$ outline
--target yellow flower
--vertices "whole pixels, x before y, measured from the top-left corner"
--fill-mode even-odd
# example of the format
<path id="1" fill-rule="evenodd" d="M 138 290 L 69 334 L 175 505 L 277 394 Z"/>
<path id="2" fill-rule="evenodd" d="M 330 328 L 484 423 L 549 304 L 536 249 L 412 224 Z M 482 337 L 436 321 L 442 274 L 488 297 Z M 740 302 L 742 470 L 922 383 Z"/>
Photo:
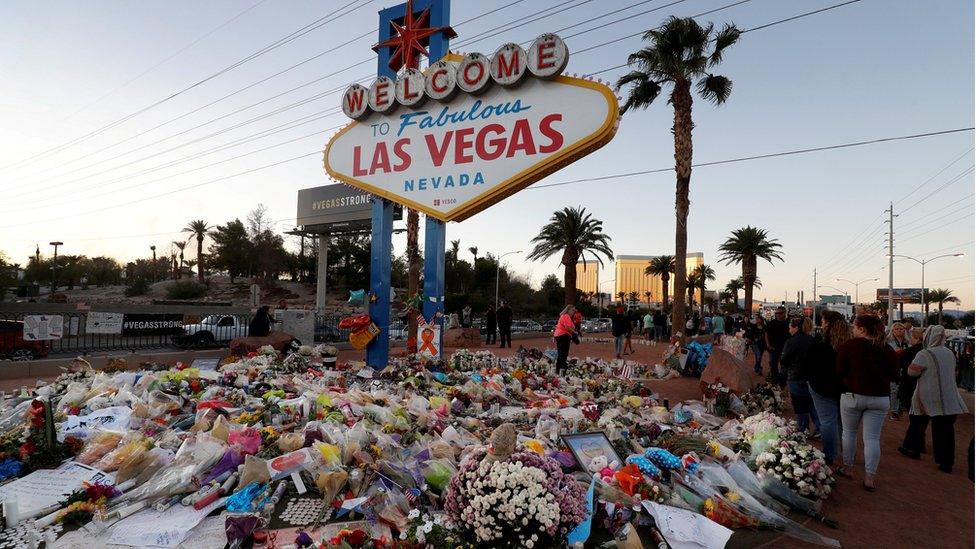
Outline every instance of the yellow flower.
<path id="1" fill-rule="evenodd" d="M 541 442 L 535 439 L 530 439 L 524 443 L 524 446 L 531 451 L 536 453 L 543 457 L 545 453 L 545 449 Z"/>

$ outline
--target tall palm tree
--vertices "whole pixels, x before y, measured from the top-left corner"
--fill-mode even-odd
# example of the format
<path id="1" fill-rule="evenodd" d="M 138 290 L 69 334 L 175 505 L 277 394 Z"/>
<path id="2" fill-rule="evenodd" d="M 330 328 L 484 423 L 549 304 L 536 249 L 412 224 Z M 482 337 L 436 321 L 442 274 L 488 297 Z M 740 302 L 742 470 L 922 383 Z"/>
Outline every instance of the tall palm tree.
<path id="1" fill-rule="evenodd" d="M 479 251 L 477 246 L 473 246 L 468 248 L 468 250 L 473 256 L 473 261 L 472 265 L 475 266 L 477 261 L 478 255 L 478 251 Z"/>
<path id="2" fill-rule="evenodd" d="M 674 271 L 675 267 L 675 258 L 671 255 L 660 255 L 652 258 L 648 265 L 645 268 L 645 275 L 660 277 L 662 282 L 662 310 L 667 315 L 669 296 L 669 291 L 668 287 L 671 275 Z"/>
<path id="3" fill-rule="evenodd" d="M 643 294 L 647 302 L 648 308 L 649 310 L 651 306 L 651 301 L 652 293 L 651 291 L 645 291 L 644 294 Z"/>
<path id="4" fill-rule="evenodd" d="M 603 232 L 602 221 L 595 219 L 583 207 L 576 208 L 568 207 L 553 213 L 548 224 L 542 227 L 538 235 L 531 240 L 536 245 L 527 257 L 531 260 L 544 260 L 561 252 L 561 263 L 564 267 L 564 300 L 566 305 L 574 303 L 576 295 L 576 267 L 579 260 L 589 254 L 602 266 L 601 254 L 612 260 L 612 251 L 609 246 L 610 237 Z"/>
<path id="5" fill-rule="evenodd" d="M 205 263 L 203 253 L 203 243 L 209 231 L 212 227 L 207 224 L 204 220 L 198 219 L 190 222 L 182 231 L 191 233 L 190 238 L 196 238 L 197 244 L 197 270 L 199 282 L 203 283 L 205 274 Z"/>
<path id="6" fill-rule="evenodd" d="M 626 293 L 622 291 L 621 291 L 616 294 L 616 296 L 618 299 L 618 304 L 623 304 L 624 301 L 626 297 Z"/>
<path id="7" fill-rule="evenodd" d="M 177 249 L 179 253 L 179 265 L 176 278 L 179 279 L 182 277 L 182 269 L 185 263 L 184 259 L 184 255 L 185 249 L 188 243 L 187 241 L 173 241 L 173 244 Z"/>
<path id="8" fill-rule="evenodd" d="M 670 17 L 661 27 L 645 32 L 644 37 L 650 44 L 628 57 L 628 63 L 635 69 L 617 80 L 617 90 L 630 85 L 626 100 L 620 109 L 622 115 L 632 108 L 648 108 L 661 93 L 664 85 L 671 85 L 669 101 L 674 111 L 673 130 L 676 182 L 675 280 L 673 317 L 675 326 L 683 326 L 685 313 L 683 300 L 687 276 L 686 266 L 690 178 L 692 170 L 693 130 L 692 109 L 693 101 L 692 86 L 694 82 L 699 96 L 718 105 L 724 104 L 733 89 L 729 78 L 707 72 L 722 61 L 724 51 L 738 41 L 741 31 L 729 23 L 718 31 L 711 22 L 703 27 L 693 19 Z"/>
<path id="9" fill-rule="evenodd" d="M 703 264 L 696 267 L 695 271 L 696 273 L 695 280 L 697 284 L 696 288 L 700 290 L 701 294 L 700 312 L 700 316 L 704 318 L 705 310 L 705 299 L 704 299 L 707 282 L 715 280 L 716 276 L 714 269 L 706 264 Z"/>
<path id="10" fill-rule="evenodd" d="M 726 290 L 722 290 L 718 292 L 718 297 L 719 301 L 727 304 L 732 305 L 733 312 L 735 312 L 735 308 L 733 300 L 734 296 L 733 293 Z"/>
<path id="11" fill-rule="evenodd" d="M 629 304 L 636 304 L 639 300 L 639 295 L 637 291 L 631 291 L 628 295 L 628 300 Z"/>
<path id="12" fill-rule="evenodd" d="M 730 237 L 718 248 L 721 253 L 720 259 L 726 264 L 741 264 L 745 295 L 744 308 L 747 315 L 752 313 L 753 290 L 758 280 L 757 275 L 757 260 L 761 258 L 772 264 L 774 259 L 784 261 L 779 249 L 783 246 L 775 239 L 770 239 L 766 231 L 755 227 L 747 226 L 733 231 Z"/>
<path id="13" fill-rule="evenodd" d="M 455 263 L 458 259 L 459 250 L 460 244 L 460 240 L 451 240 L 451 246 L 450 255 Z"/>
<path id="14" fill-rule="evenodd" d="M 929 303 L 937 303 L 938 307 L 938 323 L 941 325 L 943 321 L 943 311 L 944 303 L 960 303 L 960 299 L 952 294 L 952 290 L 941 288 L 931 289 L 926 291 L 926 298 Z M 926 303 L 926 317 L 928 314 L 928 303 Z"/>
<path id="15" fill-rule="evenodd" d="M 745 287 L 741 277 L 738 278 L 733 279 L 728 282 L 725 287 L 725 291 L 732 295 L 733 312 L 738 312 L 738 299 L 739 291 Z"/>
<path id="16" fill-rule="evenodd" d="M 421 266 L 421 260 L 419 250 L 419 213 L 411 208 L 407 208 L 407 248 L 408 274 L 408 297 L 410 303 L 415 303 L 414 296 L 419 295 L 419 285 Z M 408 312 L 408 332 L 407 341 L 409 354 L 416 352 L 416 337 L 418 325 L 417 311 L 410 308 Z"/>
<path id="17" fill-rule="evenodd" d="M 700 276 L 696 269 L 687 275 L 687 285 L 686 289 L 687 293 L 687 303 L 689 311 L 689 314 L 694 311 L 694 293 L 700 284 L 699 280 Z"/>

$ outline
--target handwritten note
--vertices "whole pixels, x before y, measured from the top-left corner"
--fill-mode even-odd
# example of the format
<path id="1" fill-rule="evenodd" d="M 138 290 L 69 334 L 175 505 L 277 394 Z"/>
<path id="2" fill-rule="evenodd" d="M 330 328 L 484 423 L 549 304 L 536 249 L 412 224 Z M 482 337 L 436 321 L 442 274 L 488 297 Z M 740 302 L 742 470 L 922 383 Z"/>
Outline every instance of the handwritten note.
<path id="1" fill-rule="evenodd" d="M 670 506 L 658 504 L 651 501 L 643 501 L 643 506 L 654 519 L 660 531 L 673 549 L 698 549 L 702 548 L 715 549 L 724 548 L 732 534 L 731 530 L 701 515 L 682 509 Z"/>
<path id="2" fill-rule="evenodd" d="M 147 509 L 133 515 L 117 523 L 112 527 L 109 542 L 113 544 L 132 546 L 173 547 L 181 544 L 198 524 L 213 511 L 225 504 L 222 497 L 210 505 L 198 511 L 191 506 L 174 505 L 165 511 L 159 512 L 153 509 Z"/>
<path id="3" fill-rule="evenodd" d="M 62 501 L 73 491 L 80 488 L 83 482 L 112 482 L 111 477 L 96 469 L 73 462 L 64 465 L 57 469 L 35 471 L 0 488 L 0 501 L 17 498 L 20 516 L 27 516 L 58 503 Z"/>
<path id="4" fill-rule="evenodd" d="M 101 409 L 84 416 L 71 415 L 66 417 L 66 421 L 58 426 L 58 432 L 59 440 L 63 440 L 65 436 L 69 435 L 80 438 L 85 439 L 93 429 L 121 432 L 126 432 L 131 418 L 132 409 L 127 406 L 114 406 Z"/>

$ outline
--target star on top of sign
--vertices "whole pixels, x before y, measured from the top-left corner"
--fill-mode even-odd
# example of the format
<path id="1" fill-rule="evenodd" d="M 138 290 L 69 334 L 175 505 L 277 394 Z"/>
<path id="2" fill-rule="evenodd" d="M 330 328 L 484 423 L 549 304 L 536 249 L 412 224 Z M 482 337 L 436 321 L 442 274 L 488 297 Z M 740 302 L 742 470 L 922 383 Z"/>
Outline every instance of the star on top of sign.
<path id="1" fill-rule="evenodd" d="M 429 27 L 430 8 L 423 10 L 419 15 L 415 17 L 411 0 L 407 0 L 405 6 L 405 15 L 403 21 L 399 24 L 395 21 L 390 22 L 396 31 L 396 35 L 373 46 L 373 50 L 378 52 L 382 48 L 393 48 L 388 65 L 394 71 L 398 71 L 402 68 L 415 69 L 419 68 L 419 56 L 429 56 L 426 46 L 432 35 L 439 33 L 444 33 L 446 38 L 450 39 L 458 36 L 450 26 L 436 27 Z"/>

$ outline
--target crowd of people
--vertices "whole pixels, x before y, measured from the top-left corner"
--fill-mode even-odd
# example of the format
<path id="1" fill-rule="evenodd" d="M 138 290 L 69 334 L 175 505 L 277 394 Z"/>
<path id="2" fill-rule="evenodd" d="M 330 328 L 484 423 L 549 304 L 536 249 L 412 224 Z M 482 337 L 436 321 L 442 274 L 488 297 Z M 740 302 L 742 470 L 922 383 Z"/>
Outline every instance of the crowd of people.
<path id="1" fill-rule="evenodd" d="M 857 432 L 861 429 L 864 459 L 863 487 L 873 492 L 881 454 L 880 436 L 885 420 L 898 420 L 908 411 L 908 423 L 899 453 L 918 460 L 924 452 L 927 426 L 932 423 L 932 453 L 939 470 L 951 474 L 954 465 L 955 451 L 954 423 L 958 415 L 968 412 L 956 386 L 956 356 L 946 345 L 946 330 L 938 324 L 922 329 L 896 322 L 887 332 L 884 322 L 875 315 L 858 315 L 851 324 L 841 313 L 825 310 L 820 319 L 820 333 L 813 335 L 813 322 L 805 316 L 786 320 L 786 309 L 782 309 L 765 325 L 759 337 L 761 320 L 746 330 L 746 337 L 752 338 L 757 370 L 761 368 L 762 348 L 769 352 L 769 379 L 788 389 L 799 429 L 812 429 L 814 436 L 821 437 L 826 460 L 832 464 L 839 458 L 838 475 L 852 478 L 857 447 Z M 784 338 L 778 323 L 785 323 L 787 332 Z"/>

